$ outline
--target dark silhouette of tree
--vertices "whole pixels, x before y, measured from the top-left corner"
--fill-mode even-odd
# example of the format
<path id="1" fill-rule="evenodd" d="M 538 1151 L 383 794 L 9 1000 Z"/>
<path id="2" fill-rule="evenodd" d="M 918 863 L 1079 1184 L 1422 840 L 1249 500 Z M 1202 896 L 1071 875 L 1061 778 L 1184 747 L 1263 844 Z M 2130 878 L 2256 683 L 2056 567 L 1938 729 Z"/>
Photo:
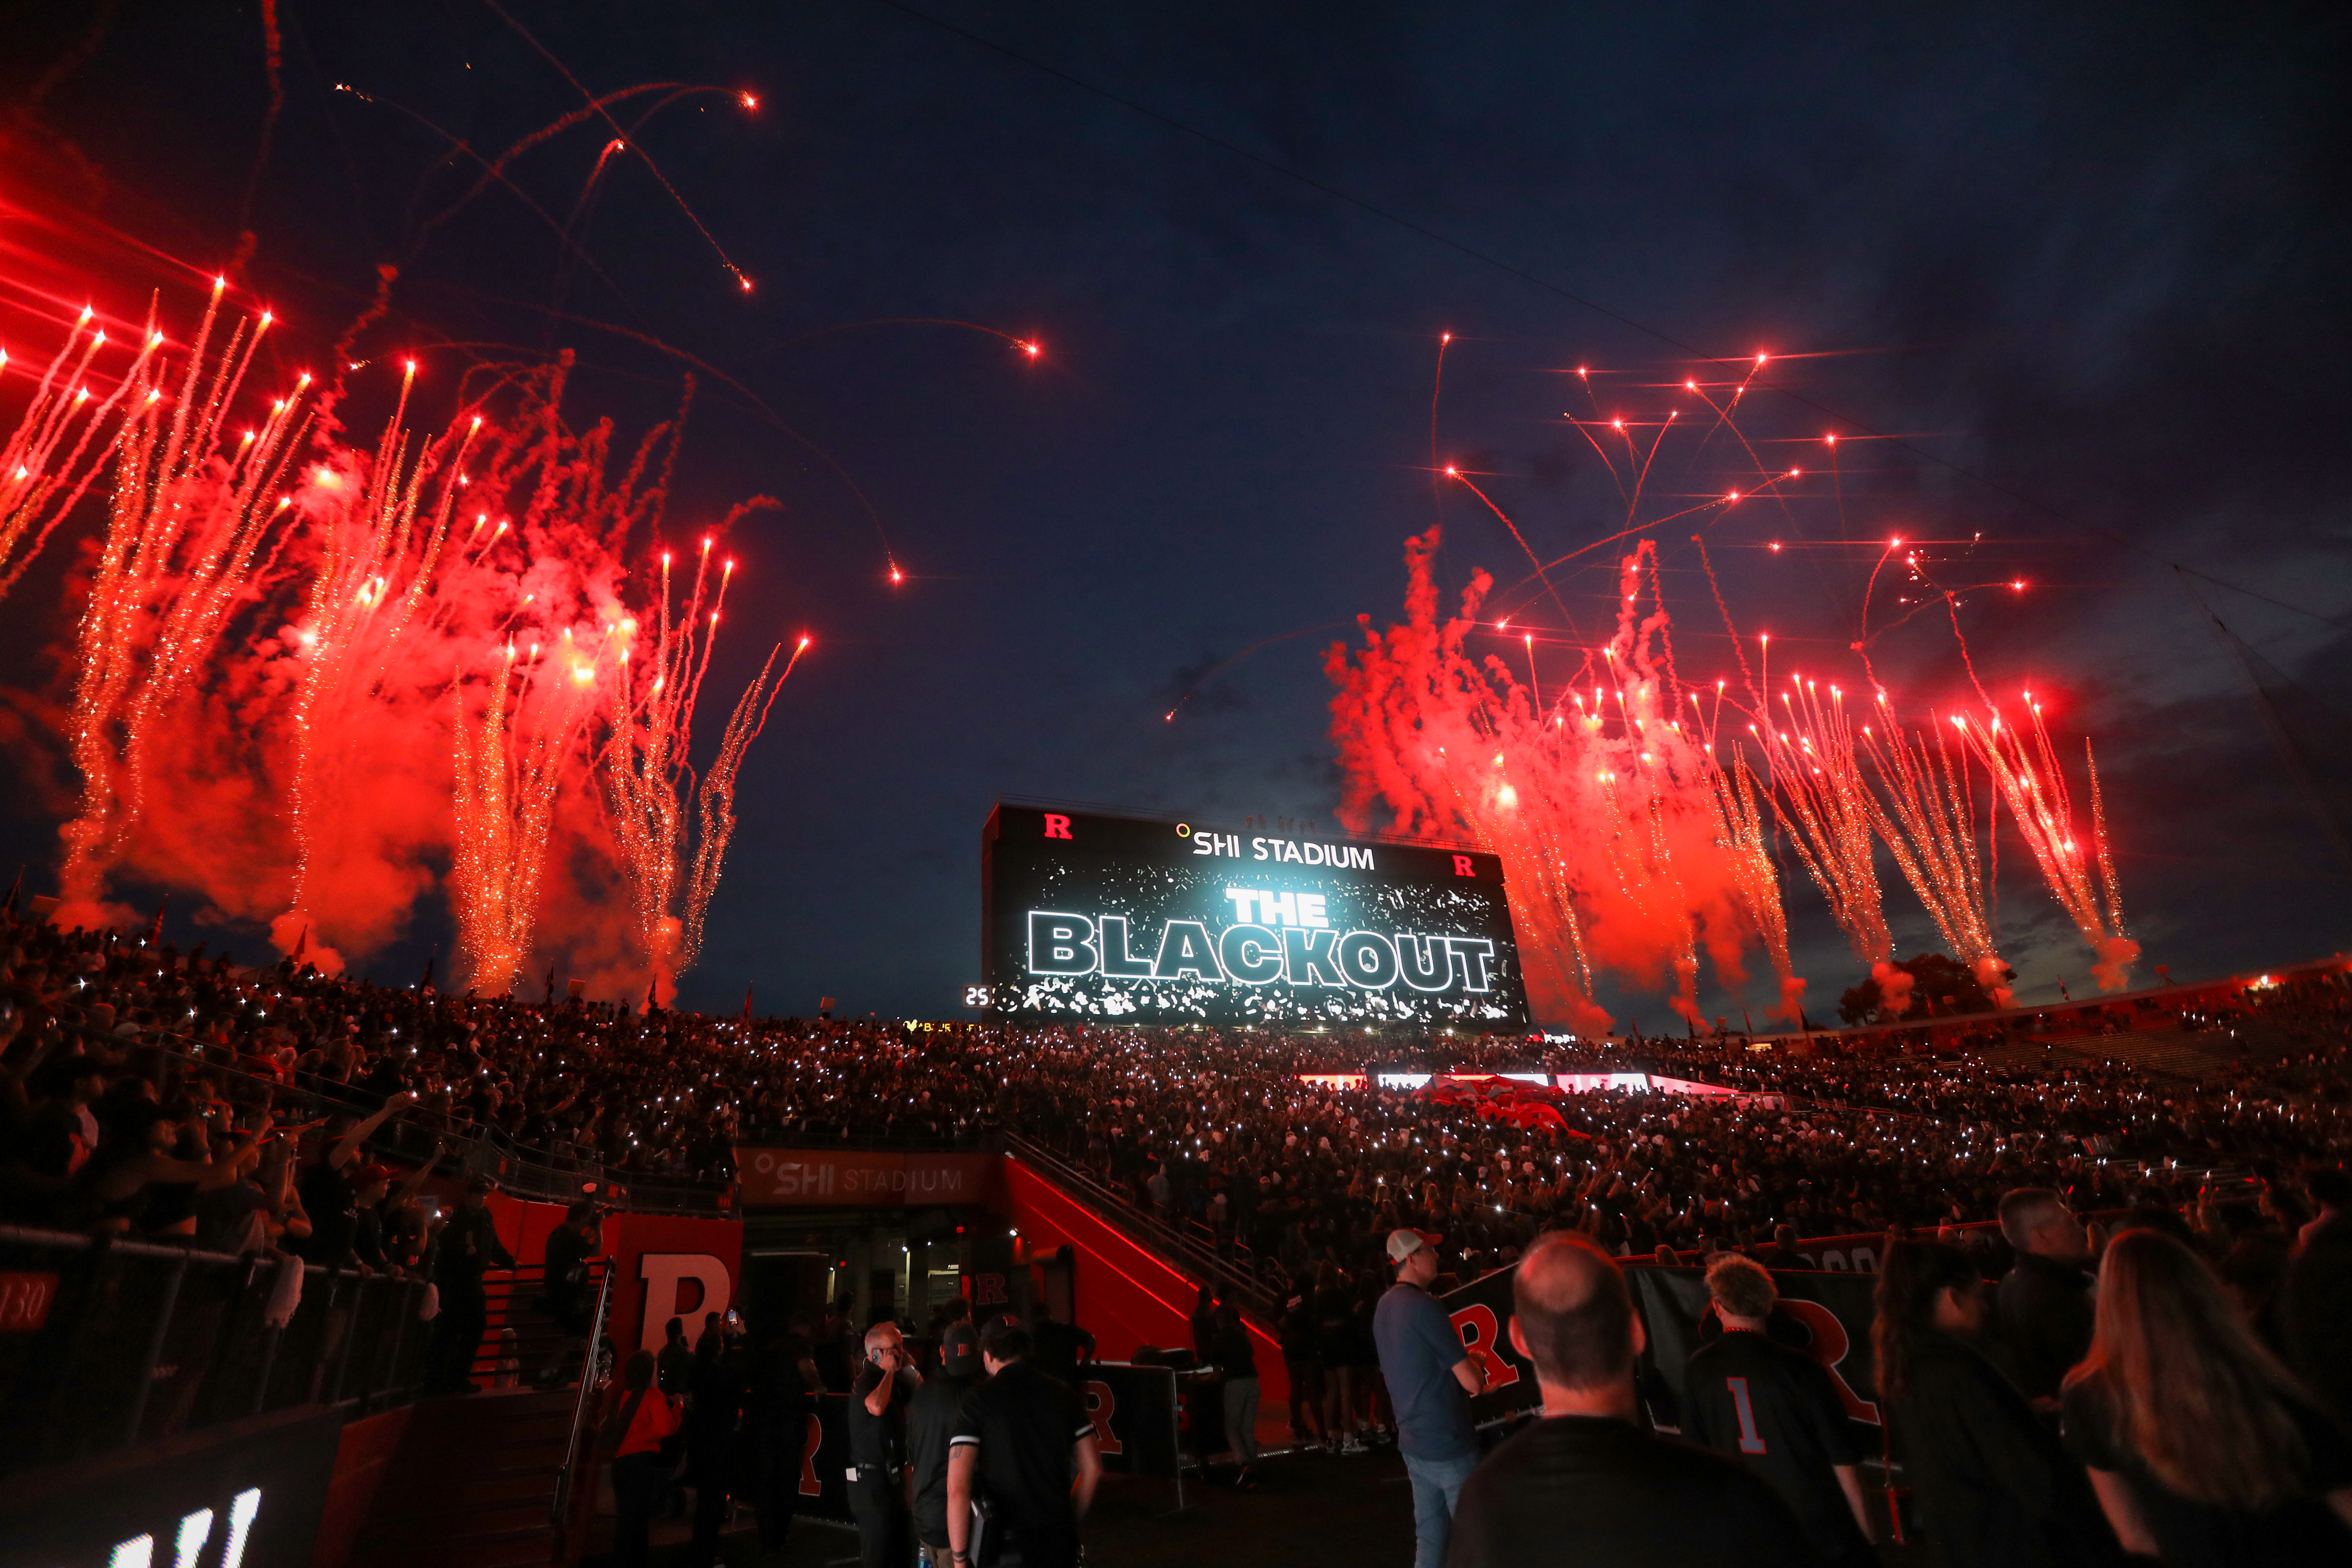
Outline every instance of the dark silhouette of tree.
<path id="1" fill-rule="evenodd" d="M 1927 1018 L 1993 1011 L 1994 1003 L 1969 969 L 1947 954 L 1929 952 L 1897 961 L 1893 966 L 1914 976 L 1910 1008 L 1899 1016 L 1885 1014 L 1881 984 L 1872 976 L 1842 994 L 1838 1006 L 1839 1017 L 1849 1026 L 1920 1023 Z M 2003 982 L 2014 981 L 2015 972 L 2004 969 Z"/>

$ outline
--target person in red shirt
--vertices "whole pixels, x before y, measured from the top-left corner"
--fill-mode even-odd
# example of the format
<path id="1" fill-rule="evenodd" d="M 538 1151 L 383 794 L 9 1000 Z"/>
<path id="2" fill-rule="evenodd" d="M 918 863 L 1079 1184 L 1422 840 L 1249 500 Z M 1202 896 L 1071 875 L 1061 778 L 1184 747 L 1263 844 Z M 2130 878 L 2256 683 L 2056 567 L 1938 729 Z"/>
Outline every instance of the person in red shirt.
<path id="1" fill-rule="evenodd" d="M 682 1399 L 661 1393 L 655 1385 L 656 1356 L 642 1349 L 631 1355 L 614 1389 L 600 1434 L 612 1458 L 616 1515 L 614 1559 L 623 1568 L 642 1568 L 648 1557 L 650 1527 L 663 1474 L 659 1450 L 663 1439 L 678 1431 L 682 1419 Z"/>

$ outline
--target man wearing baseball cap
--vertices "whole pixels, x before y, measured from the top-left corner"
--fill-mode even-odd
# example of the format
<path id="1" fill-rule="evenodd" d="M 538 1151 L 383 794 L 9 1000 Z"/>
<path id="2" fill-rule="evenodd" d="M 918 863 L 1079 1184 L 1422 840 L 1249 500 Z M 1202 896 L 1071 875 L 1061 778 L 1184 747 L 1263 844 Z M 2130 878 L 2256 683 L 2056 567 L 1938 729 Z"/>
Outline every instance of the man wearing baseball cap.
<path id="1" fill-rule="evenodd" d="M 1415 1521 L 1415 1568 L 1440 1568 L 1445 1557 L 1454 1512 L 1462 1488 L 1477 1465 L 1478 1451 L 1468 1401 L 1485 1390 L 1484 1368 L 1465 1348 L 1449 1315 L 1426 1289 L 1439 1273 L 1438 1235 L 1399 1228 L 1386 1241 L 1388 1258 L 1397 1268 L 1397 1283 L 1381 1297 L 1372 1325 L 1381 1365 L 1398 1422 L 1399 1446 L 1412 1485 Z"/>

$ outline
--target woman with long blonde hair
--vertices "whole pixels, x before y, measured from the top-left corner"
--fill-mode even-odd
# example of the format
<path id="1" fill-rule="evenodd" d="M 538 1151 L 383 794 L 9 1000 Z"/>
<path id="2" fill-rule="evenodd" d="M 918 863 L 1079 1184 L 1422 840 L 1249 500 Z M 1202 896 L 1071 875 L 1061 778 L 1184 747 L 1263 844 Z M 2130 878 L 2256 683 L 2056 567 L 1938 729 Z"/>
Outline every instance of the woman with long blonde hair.
<path id="1" fill-rule="evenodd" d="M 2160 1557 L 2171 1567 L 2352 1563 L 2352 1445 L 2261 1341 L 2201 1258 L 2182 1243 L 2156 1230 L 2124 1231 L 2110 1243 L 2102 1260 L 2092 1349 L 2065 1382 L 2063 1395 L 2067 1448 L 2086 1467 L 2110 1523 L 2129 1551 Z"/>

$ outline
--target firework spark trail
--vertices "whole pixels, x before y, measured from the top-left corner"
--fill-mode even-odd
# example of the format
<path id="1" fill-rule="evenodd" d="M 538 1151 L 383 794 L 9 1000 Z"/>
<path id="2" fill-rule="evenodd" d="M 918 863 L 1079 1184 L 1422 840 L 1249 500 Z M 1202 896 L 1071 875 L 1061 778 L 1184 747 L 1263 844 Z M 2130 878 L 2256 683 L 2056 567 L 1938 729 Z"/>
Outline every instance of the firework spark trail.
<path id="1" fill-rule="evenodd" d="M 478 417 L 432 440 L 416 442 L 404 424 L 416 371 L 413 361 L 405 367 L 397 401 L 370 457 L 337 450 L 312 467 L 294 509 L 320 542 L 296 637 L 302 650 L 293 707 L 294 763 L 288 805 L 296 851 L 291 909 L 278 921 L 279 930 L 322 929 L 316 884 L 332 877 L 344 843 L 337 821 L 357 779 L 373 763 L 376 728 L 368 710 L 383 703 L 393 666 L 432 594 L 456 510 L 462 464 L 482 426 Z"/>
<path id="2" fill-rule="evenodd" d="M 240 322 L 215 353 L 209 352 L 223 290 L 217 283 L 190 349 L 176 395 L 167 395 L 152 360 L 143 359 L 128 423 L 114 444 L 115 482 L 107 524 L 92 563 L 89 597 L 76 629 L 77 670 L 69 751 L 82 778 L 81 806 L 66 827 L 62 889 L 71 910 L 97 921 L 106 870 L 145 809 L 158 715 L 184 696 L 213 652 L 250 574 L 257 548 L 285 509 L 268 498 L 307 424 L 296 391 L 228 450 L 225 418 L 270 320 L 265 311 L 249 335 Z"/>
<path id="3" fill-rule="evenodd" d="M 773 654 L 731 714 L 718 755 L 698 788 L 688 757 L 693 710 L 709 666 L 734 562 L 723 561 L 714 589 L 709 564 L 714 539 L 705 538 L 684 604 L 674 607 L 670 552 L 661 556 L 654 649 L 649 668 L 616 687 L 604 752 L 604 795 L 633 906 L 639 941 L 651 964 L 656 992 L 698 960 L 705 915 L 732 827 L 734 781 L 743 751 L 760 727 L 750 717 L 772 667 Z M 635 693 L 634 679 L 646 682 L 642 697 Z"/>
<path id="4" fill-rule="evenodd" d="M 2057 900 L 2074 921 L 2096 956 L 2091 971 L 2102 991 L 2124 989 L 2128 967 L 2141 950 L 2126 933 L 2106 832 L 2095 764 L 2084 742 L 2092 791 L 2091 852 L 2087 858 L 2073 826 L 2069 788 L 2042 718 L 2042 710 L 2028 692 L 2023 697 L 2030 713 L 2030 737 L 2003 723 L 1997 710 L 1982 721 L 1956 715 L 1952 722 L 1987 770 Z"/>
<path id="5" fill-rule="evenodd" d="M 518 433 L 495 449 L 483 480 L 496 489 L 529 490 L 519 535 L 533 582 L 543 581 L 550 558 L 562 561 L 581 581 L 555 596 L 580 606 L 592 624 L 557 627 L 542 609 L 538 626 L 555 661 L 541 684 L 564 695 L 560 710 L 541 700 L 543 738 L 531 744 L 567 762 L 591 712 L 605 712 L 604 737 L 581 753 L 580 786 L 601 806 L 611 838 L 606 851 L 626 887 L 635 946 L 658 987 L 669 989 L 698 956 L 703 913 L 723 863 L 728 834 L 712 832 L 711 812 L 730 808 L 735 776 L 759 724 L 749 723 L 747 708 L 767 686 L 767 668 L 730 721 L 700 797 L 701 828 L 688 865 L 681 859 L 691 835 L 680 794 L 692 791 L 692 715 L 707 673 L 732 559 L 723 561 L 713 593 L 709 561 L 717 538 L 749 511 L 775 505 L 763 497 L 733 509 L 702 542 L 693 589 L 681 607 L 671 594 L 671 551 L 660 551 L 656 603 L 630 615 L 621 595 L 621 552 L 635 531 L 658 533 L 683 414 L 644 437 L 616 483 L 605 482 L 611 431 L 602 425 L 576 437 L 562 429 L 557 408 L 568 360 L 550 371 Z M 498 843 L 499 823 L 487 819 L 476 830 L 484 844 Z M 641 622 L 652 627 L 650 658 L 639 658 Z M 507 618 L 530 611 L 532 595 Z M 683 879 L 684 910 L 673 914 Z M 520 927 L 528 910 L 509 918 Z"/>
<path id="6" fill-rule="evenodd" d="M 684 766 L 683 743 L 677 733 L 686 683 L 680 673 L 690 666 L 696 623 L 709 559 L 707 549 L 699 558 L 690 605 L 684 616 L 673 618 L 672 552 L 661 553 L 653 654 L 642 675 L 649 682 L 641 699 L 629 682 L 615 686 L 604 754 L 604 795 L 623 876 L 630 892 L 639 943 L 649 956 L 656 983 L 675 972 L 680 930 L 671 911 L 677 882 L 681 828 L 677 786 Z"/>
<path id="7" fill-rule="evenodd" d="M 585 953 L 605 984 L 650 969 L 667 988 L 693 959 L 728 846 L 737 775 L 782 681 L 772 658 L 738 704 L 698 794 L 688 750 L 731 561 L 706 565 L 686 603 L 648 606 L 662 629 L 650 668 L 630 658 L 638 623 L 627 609 L 633 538 L 658 540 L 677 426 L 656 426 L 624 466 L 613 463 L 610 425 L 569 430 L 559 407 L 570 363 L 494 372 L 490 393 L 513 407 L 493 423 L 471 402 L 429 438 L 410 431 L 415 365 L 373 443 L 355 449 L 320 425 L 308 374 L 247 419 L 257 342 L 269 319 L 226 323 L 217 289 L 180 368 L 143 355 L 123 395 L 130 411 L 112 451 L 112 508 L 92 551 L 88 599 L 78 622 L 71 755 L 83 778 L 83 805 L 65 831 L 67 919 L 102 922 L 109 875 L 120 870 L 199 889 L 233 917 L 270 921 L 277 944 L 328 969 L 391 938 L 434 879 L 431 861 L 446 847 L 463 973 L 483 988 L 509 984 L 538 940 Z M 544 889 L 559 866 L 592 893 L 607 870 L 680 911 L 669 921 L 609 920 L 595 897 L 549 907 Z M 641 831 L 599 818 L 610 781 L 635 757 Z M 758 497 L 715 525 L 711 542 L 749 510 L 775 504 Z M 595 717 L 609 708 L 623 719 L 600 741 Z M 72 386 L 77 343 L 52 380 Z"/>
<path id="8" fill-rule="evenodd" d="M 1587 423 L 1564 411 L 1562 416 L 1588 443 L 1601 458 L 1616 487 L 1622 500 L 1628 499 L 1622 478 L 1619 473 L 1612 457 L 1587 427 Z M 1596 419 L 1591 423 L 1604 425 L 1608 422 Z"/>
<path id="9" fill-rule="evenodd" d="M 1511 717 L 1515 710 L 1488 689 L 1465 653 L 1463 642 L 1475 618 L 1475 598 L 1465 600 L 1465 615 L 1441 622 L 1431 562 L 1441 536 L 1435 529 L 1407 542 L 1408 585 L 1405 621 L 1381 633 L 1360 616 L 1366 643 L 1351 660 L 1344 644 L 1327 652 L 1326 668 L 1339 689 L 1332 700 L 1333 733 L 1349 782 L 1339 812 L 1353 827 L 1366 826 L 1376 805 L 1385 805 L 1407 834 L 1433 835 L 1491 816 L 1478 803 L 1509 784 L 1475 776 L 1465 761 L 1493 746 L 1494 712 Z M 1608 1017 L 1591 1003 L 1591 973 L 1567 873 L 1567 857 L 1546 839 L 1549 831 L 1579 826 L 1539 796 L 1523 831 L 1487 839 L 1504 862 L 1530 990 L 1538 1001 L 1573 1017 L 1588 1032 L 1608 1028 Z M 1487 581 L 1480 574 L 1471 592 L 1475 597 Z"/>
<path id="10" fill-rule="evenodd" d="M 460 196 L 422 224 L 419 237 L 440 226 L 495 184 L 503 181 L 509 165 L 522 153 L 589 120 L 605 117 L 610 106 L 653 91 L 667 92 L 663 104 L 702 92 L 738 99 L 736 90 L 718 86 L 659 80 L 625 87 L 593 100 L 517 140 L 493 160 L 487 161 L 479 176 Z M 641 117 L 635 129 L 642 130 L 646 117 Z M 605 155 L 600 154 L 597 166 L 602 167 Z"/>
<path id="11" fill-rule="evenodd" d="M 1365 647 L 1332 648 L 1326 665 L 1335 682 L 1333 732 L 1349 782 L 1341 816 L 1360 828 L 1385 804 L 1403 832 L 1465 835 L 1502 858 L 1527 980 L 1539 1010 L 1570 1016 L 1582 1031 L 1606 1027 L 1607 1018 L 1591 1001 L 1595 969 L 1606 969 L 1643 984 L 1669 983 L 1673 1008 L 1699 1028 L 1696 985 L 1702 942 L 1727 986 L 1742 984 L 1741 950 L 1749 936 L 1761 936 L 1779 970 L 1785 969 L 1785 921 L 1762 844 L 1752 792 L 1747 799 L 1745 847 L 1724 813 L 1740 811 L 1737 784 L 1727 804 L 1718 798 L 1706 739 L 1677 709 L 1685 699 L 1672 667 L 1666 615 L 1655 605 L 1656 551 L 1646 544 L 1621 561 L 1618 625 L 1600 660 L 1607 674 L 1545 710 L 1500 657 L 1474 658 L 1465 647 L 1492 579 L 1475 576 L 1457 616 L 1440 622 L 1430 565 L 1435 531 L 1410 542 L 1406 621 L 1381 634 L 1364 617 Z M 1784 976 L 1783 995 L 1793 1005 L 1793 976 Z"/>
<path id="12" fill-rule="evenodd" d="M 1446 476 L 1454 479 L 1473 491 L 1505 525 L 1535 570 L 1537 576 L 1565 619 L 1573 635 L 1576 622 L 1547 574 L 1543 564 L 1523 537 L 1514 521 L 1476 485 L 1457 468 L 1450 467 L 1444 470 Z"/>
<path id="13" fill-rule="evenodd" d="M 680 921 L 681 968 L 689 967 L 699 957 L 709 906 L 716 892 L 725 856 L 735 826 L 734 802 L 740 764 L 750 744 L 763 729 L 774 700 L 811 639 L 802 637 L 772 688 L 767 683 L 782 644 L 772 650 L 760 673 L 739 700 L 723 733 L 719 752 L 704 775 L 697 795 L 699 834 L 687 879 Z"/>
<path id="14" fill-rule="evenodd" d="M 0 447 L 0 600 L 5 600 L 56 530 L 86 494 L 152 387 L 149 361 L 163 342 L 151 317 L 133 361 L 116 380 L 112 390 L 93 404 L 89 384 L 93 362 L 107 338 L 103 329 L 81 337 L 95 312 L 86 309 L 43 371 L 25 411 Z M 6 370 L 7 355 L 0 350 L 0 373 Z"/>
<path id="15" fill-rule="evenodd" d="M 510 644 L 499 655 L 499 668 L 478 719 L 468 719 L 463 674 L 453 679 L 456 784 L 453 800 L 455 843 L 450 869 L 451 902 L 458 925 L 461 973 L 467 984 L 488 994 L 504 994 L 530 958 L 557 800 L 594 683 L 572 679 L 537 682 L 538 663 L 524 671 L 517 689 L 516 651 Z M 518 732 L 517 722 L 528 710 L 534 720 L 527 735 Z"/>
<path id="16" fill-rule="evenodd" d="M 732 259 L 647 153 L 633 144 L 647 169 L 717 257 L 724 269 L 733 276 L 743 292 L 751 292 L 753 281 Z M 486 0 L 489 9 L 553 67 L 578 91 L 589 109 L 605 121 L 617 137 L 628 135 L 601 100 L 586 88 L 564 63 L 493 0 Z"/>
<path id="17" fill-rule="evenodd" d="M 1908 737 L 1895 720 L 1886 696 L 1878 699 L 1889 731 L 1882 741 L 1868 725 L 1861 732 L 1885 801 L 1874 825 L 1910 886 L 1943 935 L 1954 956 L 1971 970 L 1997 1007 L 2007 1007 L 2012 998 L 1990 927 L 1988 896 L 1965 784 L 1966 752 L 1956 768 L 1941 729 L 1931 723 L 1928 733 Z"/>
<path id="18" fill-rule="evenodd" d="M 1817 683 L 1794 677 L 1781 696 L 1783 715 L 1762 712 L 1751 729 L 1766 750 L 1776 814 L 1858 958 L 1870 965 L 1889 1012 L 1899 1015 L 1907 1009 L 1911 976 L 1893 965 L 1894 943 L 1884 912 L 1873 847 L 1878 808 L 1859 769 L 1854 731 L 1844 712 L 1841 689 L 1833 685 L 1828 705 L 1819 701 Z"/>
<path id="19" fill-rule="evenodd" d="M 1780 1001 L 1769 1012 L 1791 1023 L 1799 1022 L 1806 982 L 1795 974 L 1790 952 L 1787 918 L 1767 837 L 1758 782 L 1743 757 L 1736 754 L 1727 769 L 1718 763 L 1708 770 L 1718 834 L 1732 871 L 1732 886 L 1743 914 L 1755 926 L 1780 984 Z M 1712 745 L 1706 749 L 1714 762 Z"/>

